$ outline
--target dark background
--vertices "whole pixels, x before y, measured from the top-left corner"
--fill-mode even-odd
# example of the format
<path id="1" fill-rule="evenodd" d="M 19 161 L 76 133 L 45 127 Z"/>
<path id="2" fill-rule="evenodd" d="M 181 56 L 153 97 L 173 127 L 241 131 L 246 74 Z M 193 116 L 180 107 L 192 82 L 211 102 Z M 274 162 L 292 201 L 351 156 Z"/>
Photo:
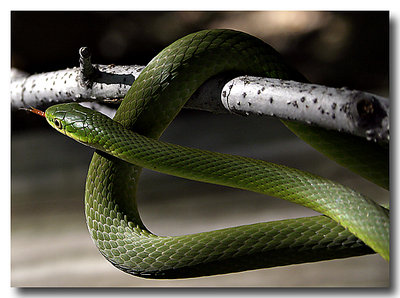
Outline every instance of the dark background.
<path id="1" fill-rule="evenodd" d="M 221 26 L 224 20 L 230 20 L 230 27 L 235 27 L 235 22 L 248 17 L 248 23 L 252 21 L 251 12 L 86 12 L 11 12 L 11 44 L 12 66 L 31 73 L 49 71 L 76 66 L 78 61 L 78 49 L 84 45 L 92 49 L 94 63 L 111 64 L 145 64 L 164 47 L 176 39 L 192 32 L 210 27 L 214 24 Z M 268 17 L 274 19 L 274 15 L 266 15 L 264 34 L 257 32 L 260 38 L 271 36 L 270 43 L 300 70 L 313 82 L 335 86 L 346 86 L 358 89 L 388 89 L 389 51 L 389 12 L 324 12 L 321 18 L 330 18 L 329 22 L 320 20 L 321 25 L 308 29 L 289 28 L 284 34 L 278 32 L 274 35 L 273 28 L 268 28 Z M 291 39 L 290 46 L 283 46 L 278 39 Z M 289 17 L 296 19 L 296 14 Z"/>

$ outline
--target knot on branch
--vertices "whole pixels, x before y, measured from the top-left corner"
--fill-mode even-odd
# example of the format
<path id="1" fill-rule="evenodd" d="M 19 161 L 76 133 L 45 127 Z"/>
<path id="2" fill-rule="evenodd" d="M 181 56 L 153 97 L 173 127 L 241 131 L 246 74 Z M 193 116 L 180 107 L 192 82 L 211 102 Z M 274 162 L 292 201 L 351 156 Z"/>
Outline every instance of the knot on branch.
<path id="1" fill-rule="evenodd" d="M 356 109 L 359 117 L 357 122 L 358 126 L 366 131 L 366 136 L 368 140 L 374 140 L 379 139 L 388 142 L 390 138 L 389 127 L 389 109 L 380 101 L 373 95 L 365 96 L 367 95 L 360 93 L 356 102 Z"/>

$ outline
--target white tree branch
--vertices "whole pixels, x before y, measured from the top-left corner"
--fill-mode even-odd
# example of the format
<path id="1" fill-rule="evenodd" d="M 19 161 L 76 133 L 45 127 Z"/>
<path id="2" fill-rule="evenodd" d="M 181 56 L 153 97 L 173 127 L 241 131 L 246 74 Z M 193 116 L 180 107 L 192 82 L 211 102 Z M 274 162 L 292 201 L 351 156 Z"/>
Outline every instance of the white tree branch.
<path id="1" fill-rule="evenodd" d="M 282 119 L 294 120 L 329 129 L 341 131 L 367 138 L 368 140 L 389 142 L 389 99 L 372 94 L 345 88 L 336 88 L 276 79 L 244 76 L 233 79 L 224 86 L 222 93 L 222 101 L 226 109 L 233 112 L 247 115 L 251 114 L 275 116 Z"/>
<path id="2" fill-rule="evenodd" d="M 389 99 L 368 93 L 344 88 L 333 88 L 319 85 L 265 78 L 250 77 L 246 76 L 233 79 L 223 76 L 218 76 L 209 80 L 193 95 L 185 107 L 220 113 L 231 113 L 247 115 L 273 116 L 289 120 L 294 120 L 363 137 L 369 140 L 388 143 L 390 138 L 389 127 Z M 11 100 L 13 109 L 32 107 L 48 106 L 53 104 L 73 101 L 82 102 L 101 111 L 112 117 L 114 110 L 98 104 L 102 102 L 117 102 L 123 98 L 132 84 L 145 66 L 135 66 L 95 65 L 91 64 L 91 56 L 88 48 L 81 48 L 79 52 L 80 58 L 80 67 L 39 74 L 29 75 L 23 72 L 13 69 L 11 73 Z"/>
<path id="3" fill-rule="evenodd" d="M 31 106 L 46 106 L 58 103 L 74 101 L 83 102 L 87 101 L 92 102 L 100 102 L 109 100 L 122 99 L 136 78 L 144 67 L 136 65 L 130 66 L 98 65 L 92 65 L 88 53 L 87 48 L 80 48 L 80 67 L 38 74 L 30 75 L 24 74 L 15 69 L 11 74 L 11 97 L 12 107 L 16 109 Z"/>

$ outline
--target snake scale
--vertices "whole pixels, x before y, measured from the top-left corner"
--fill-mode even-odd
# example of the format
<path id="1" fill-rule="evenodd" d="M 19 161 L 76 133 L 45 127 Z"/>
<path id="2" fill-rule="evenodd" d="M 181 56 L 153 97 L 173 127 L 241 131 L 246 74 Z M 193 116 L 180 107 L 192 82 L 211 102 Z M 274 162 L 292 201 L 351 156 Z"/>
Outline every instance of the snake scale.
<path id="1" fill-rule="evenodd" d="M 305 81 L 304 77 L 287 65 L 276 51 L 259 39 L 241 32 L 223 29 L 199 31 L 179 39 L 154 57 L 135 81 L 112 119 L 74 103 L 56 105 L 48 108 L 45 113 L 46 119 L 54 128 L 80 142 L 96 149 L 87 176 L 85 196 L 85 211 L 89 232 L 100 252 L 116 267 L 133 275 L 152 278 L 181 278 L 202 276 L 367 254 L 376 252 L 389 261 L 389 211 L 366 197 L 346 187 L 309 173 L 260 160 L 184 147 L 157 140 L 193 93 L 208 79 L 222 73 L 232 77 L 245 74 L 250 75 Z M 142 222 L 137 209 L 135 195 L 142 167 L 181 177 L 243 189 L 282 198 L 316 210 L 325 215 L 254 224 L 182 236 L 157 236 L 148 231 Z M 285 125 L 302 138 L 329 156 L 380 185 L 388 186 L 388 149 L 357 137 L 349 136 L 285 120 Z"/>

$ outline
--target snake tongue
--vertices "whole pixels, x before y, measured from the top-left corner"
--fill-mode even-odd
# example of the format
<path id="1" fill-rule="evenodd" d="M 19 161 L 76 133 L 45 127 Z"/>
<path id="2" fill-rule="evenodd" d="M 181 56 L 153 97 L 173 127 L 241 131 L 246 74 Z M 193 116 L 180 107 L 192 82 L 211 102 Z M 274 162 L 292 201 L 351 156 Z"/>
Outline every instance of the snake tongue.
<path id="1" fill-rule="evenodd" d="M 38 109 L 31 107 L 29 108 L 22 108 L 20 109 L 26 110 L 30 112 L 34 113 L 43 117 L 45 117 L 45 112 L 42 111 Z"/>

